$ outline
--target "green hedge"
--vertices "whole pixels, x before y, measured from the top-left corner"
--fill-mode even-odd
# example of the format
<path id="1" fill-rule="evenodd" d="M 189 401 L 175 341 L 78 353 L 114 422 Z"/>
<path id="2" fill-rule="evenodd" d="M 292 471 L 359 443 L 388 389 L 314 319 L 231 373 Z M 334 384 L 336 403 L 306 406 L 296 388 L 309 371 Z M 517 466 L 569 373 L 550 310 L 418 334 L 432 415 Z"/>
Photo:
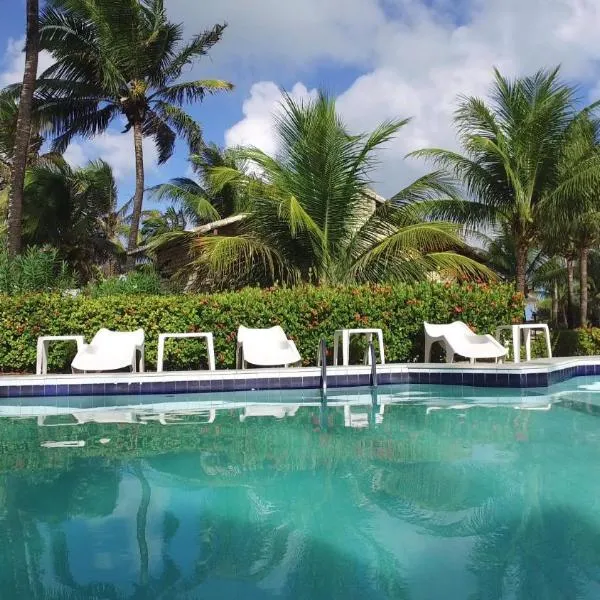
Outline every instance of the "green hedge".
<path id="1" fill-rule="evenodd" d="M 582 328 L 574 330 L 562 330 L 553 332 L 552 337 L 553 355 L 558 356 L 596 356 L 600 355 L 600 328 Z"/>
<path id="2" fill-rule="evenodd" d="M 335 329 L 353 327 L 378 327 L 383 329 L 388 362 L 411 362 L 423 359 L 423 321 L 444 322 L 461 319 L 480 332 L 492 333 L 497 325 L 519 321 L 523 313 L 523 298 L 508 285 L 438 284 L 423 283 L 418 285 L 372 286 L 340 288 L 302 287 L 297 288 L 251 289 L 212 295 L 79 297 L 73 298 L 59 295 L 37 294 L 0 298 L 0 370 L 6 372 L 32 371 L 35 365 L 36 339 L 40 335 L 84 334 L 88 341 L 101 326 L 123 331 L 143 327 L 146 333 L 147 369 L 154 369 L 158 334 L 164 332 L 211 331 L 215 334 L 215 350 L 218 368 L 233 368 L 235 360 L 236 332 L 239 324 L 255 327 L 267 327 L 279 323 L 296 343 L 306 365 L 315 364 L 319 338 L 325 337 L 331 345 Z M 197 341 L 183 340 L 166 345 L 168 367 L 175 369 L 198 368 L 199 356 L 205 357 Z M 72 347 L 55 345 L 50 355 L 50 368 L 54 371 L 68 371 L 73 351 Z"/>

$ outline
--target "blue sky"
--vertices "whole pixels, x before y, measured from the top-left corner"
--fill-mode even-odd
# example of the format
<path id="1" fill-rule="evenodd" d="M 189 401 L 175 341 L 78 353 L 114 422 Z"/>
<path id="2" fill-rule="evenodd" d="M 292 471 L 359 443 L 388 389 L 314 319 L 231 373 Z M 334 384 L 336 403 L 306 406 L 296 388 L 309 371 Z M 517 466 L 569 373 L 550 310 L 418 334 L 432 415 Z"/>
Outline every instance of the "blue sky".
<path id="1" fill-rule="evenodd" d="M 271 153 L 278 150 L 269 119 L 280 98 L 278 88 L 283 87 L 297 97 L 308 97 L 321 87 L 338 97 L 338 108 L 349 128 L 356 132 L 370 130 L 385 118 L 414 117 L 382 154 L 380 165 L 374 173 L 374 188 L 387 197 L 427 170 L 427 164 L 403 158 L 408 152 L 424 146 L 456 147 L 451 121 L 458 94 L 486 95 L 494 66 L 511 75 L 530 73 L 540 68 L 561 64 L 563 75 L 581 86 L 582 101 L 600 98 L 600 1 L 592 0 L 285 0 L 164 0 L 172 21 L 184 23 L 188 35 L 225 20 L 230 24 L 221 43 L 187 77 L 218 77 L 230 80 L 237 86 L 233 93 L 212 97 L 188 110 L 201 123 L 207 140 L 229 145 L 252 143 Z M 105 138 L 75 142 L 66 155 L 75 165 L 100 156 L 112 164 L 117 176 L 122 201 L 132 192 L 133 159 L 130 140 L 115 127 Z M 4 17 L 0 22 L 0 47 L 5 51 L 0 67 L 0 82 L 6 83 L 20 72 L 22 61 L 19 42 L 24 32 L 24 0 L 4 2 Z M 180 143 L 173 158 L 165 165 L 156 166 L 150 144 L 146 145 L 148 185 L 187 173 L 186 148 Z"/>

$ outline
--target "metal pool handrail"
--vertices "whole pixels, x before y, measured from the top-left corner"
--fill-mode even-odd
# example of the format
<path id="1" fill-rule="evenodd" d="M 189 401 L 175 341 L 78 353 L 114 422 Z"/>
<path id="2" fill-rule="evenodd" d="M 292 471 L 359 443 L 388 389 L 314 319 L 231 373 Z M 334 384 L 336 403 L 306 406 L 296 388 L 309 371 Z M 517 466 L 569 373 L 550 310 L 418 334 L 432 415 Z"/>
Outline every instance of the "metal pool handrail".
<path id="1" fill-rule="evenodd" d="M 369 344 L 369 349 L 368 349 L 371 362 L 371 386 L 376 388 L 378 384 L 377 381 L 376 357 L 375 348 L 373 342 L 371 341 Z"/>
<path id="2" fill-rule="evenodd" d="M 326 362 L 327 358 L 327 351 L 326 340 L 322 337 L 319 344 L 319 351 L 321 366 L 321 390 L 324 395 L 327 391 L 327 366 Z"/>

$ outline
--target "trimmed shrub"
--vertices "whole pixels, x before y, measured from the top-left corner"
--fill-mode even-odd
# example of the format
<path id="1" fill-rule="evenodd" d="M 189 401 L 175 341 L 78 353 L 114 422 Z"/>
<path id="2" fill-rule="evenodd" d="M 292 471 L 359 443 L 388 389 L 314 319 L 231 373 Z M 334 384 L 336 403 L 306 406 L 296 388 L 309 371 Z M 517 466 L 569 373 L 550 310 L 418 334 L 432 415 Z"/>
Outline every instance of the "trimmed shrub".
<path id="1" fill-rule="evenodd" d="M 64 297 L 54 294 L 38 294 L 0 298 L 0 371 L 32 371 L 35 365 L 36 339 L 40 335 L 83 334 L 89 340 L 100 327 L 118 330 L 132 330 L 142 326 L 146 333 L 146 360 L 149 370 L 155 367 L 158 333 L 165 332 L 209 331 L 214 333 L 217 368 L 234 368 L 237 329 L 240 324 L 255 327 L 268 327 L 279 323 L 296 343 L 306 365 L 315 364 L 319 339 L 324 336 L 331 347 L 335 329 L 346 328 L 377 327 L 383 329 L 387 362 L 411 362 L 423 359 L 423 321 L 442 322 L 462 320 L 481 333 L 493 333 L 497 325 L 519 322 L 523 314 L 523 298 L 509 285 L 437 284 L 424 283 L 416 285 L 386 285 L 332 288 L 305 286 L 296 288 L 246 289 L 234 292 L 208 295 L 151 296 Z M 173 369 L 197 368 L 206 355 L 199 342 L 188 339 L 169 342 L 166 349 L 167 365 Z M 51 347 L 49 366 L 53 371 L 67 371 L 75 348 L 56 344 Z"/>
<path id="2" fill-rule="evenodd" d="M 552 334 L 552 338 L 553 352 L 555 356 L 596 356 L 600 355 L 600 328 L 582 328 L 574 330 L 563 330 L 557 331 Z"/>

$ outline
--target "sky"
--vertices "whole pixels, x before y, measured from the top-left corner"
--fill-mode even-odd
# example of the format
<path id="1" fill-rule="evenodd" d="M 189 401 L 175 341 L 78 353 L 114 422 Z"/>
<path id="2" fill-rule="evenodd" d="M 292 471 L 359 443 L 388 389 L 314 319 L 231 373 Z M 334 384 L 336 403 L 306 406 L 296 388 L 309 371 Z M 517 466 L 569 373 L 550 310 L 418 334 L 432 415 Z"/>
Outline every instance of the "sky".
<path id="1" fill-rule="evenodd" d="M 461 95 L 487 95 L 496 66 L 504 75 L 517 76 L 560 65 L 563 77 L 578 87 L 582 104 L 600 98 L 600 0 L 164 0 L 171 21 L 184 23 L 186 35 L 190 36 L 217 23 L 228 22 L 222 41 L 185 75 L 190 79 L 217 77 L 231 81 L 236 87 L 231 93 L 210 97 L 200 104 L 188 106 L 188 111 L 202 126 L 205 138 L 222 146 L 253 144 L 274 155 L 278 151 L 271 118 L 281 99 L 281 88 L 297 98 L 312 98 L 320 88 L 335 96 L 338 109 L 350 132 L 367 132 L 386 119 L 412 118 L 408 125 L 379 153 L 379 163 L 373 174 L 373 188 L 388 198 L 431 167 L 422 161 L 404 156 L 411 151 L 426 147 L 458 148 L 451 117 Z M 90 140 L 75 140 L 65 154 L 73 165 L 80 165 L 91 159 L 103 158 L 113 166 L 122 202 L 132 195 L 134 166 L 132 138 L 117 124 L 104 135 Z M 4 15 L 0 23 L 0 86 L 22 77 L 25 0 L 0 0 Z M 147 185 L 190 174 L 185 146 L 179 143 L 173 157 L 164 165 L 156 165 L 156 153 L 149 139 L 145 143 Z M 50 63 L 50 56 L 40 56 L 40 70 Z"/>

